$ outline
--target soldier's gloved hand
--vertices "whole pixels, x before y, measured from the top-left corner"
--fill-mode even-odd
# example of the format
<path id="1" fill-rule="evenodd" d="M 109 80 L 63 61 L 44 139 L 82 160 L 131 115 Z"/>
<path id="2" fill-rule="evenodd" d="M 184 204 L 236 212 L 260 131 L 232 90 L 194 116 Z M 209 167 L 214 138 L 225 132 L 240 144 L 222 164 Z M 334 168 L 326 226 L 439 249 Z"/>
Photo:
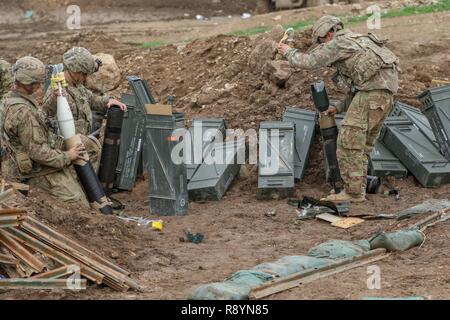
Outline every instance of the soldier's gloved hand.
<path id="1" fill-rule="evenodd" d="M 123 103 L 116 99 L 111 98 L 108 102 L 107 105 L 108 110 L 111 106 L 115 105 L 119 106 L 122 111 L 125 112 L 127 111 L 127 105 Z"/>
<path id="2" fill-rule="evenodd" d="M 333 116 L 337 113 L 337 109 L 336 107 L 331 105 L 331 107 L 330 105 L 327 111 L 325 111 L 325 114 L 329 116 Z"/>
<path id="3" fill-rule="evenodd" d="M 288 45 L 284 43 L 280 43 L 277 48 L 279 53 L 284 56 L 285 56 L 288 50 L 292 48 Z"/>
<path id="4" fill-rule="evenodd" d="M 62 87 L 68 86 L 65 79 L 64 72 L 61 72 L 55 75 L 56 74 L 53 74 L 51 76 L 51 84 L 53 91 L 57 91 L 58 89 L 58 83 L 61 83 Z"/>
<path id="5" fill-rule="evenodd" d="M 67 151 L 65 152 L 69 159 L 72 161 L 79 159 L 84 159 L 85 150 L 84 146 L 80 145 L 73 147 Z"/>

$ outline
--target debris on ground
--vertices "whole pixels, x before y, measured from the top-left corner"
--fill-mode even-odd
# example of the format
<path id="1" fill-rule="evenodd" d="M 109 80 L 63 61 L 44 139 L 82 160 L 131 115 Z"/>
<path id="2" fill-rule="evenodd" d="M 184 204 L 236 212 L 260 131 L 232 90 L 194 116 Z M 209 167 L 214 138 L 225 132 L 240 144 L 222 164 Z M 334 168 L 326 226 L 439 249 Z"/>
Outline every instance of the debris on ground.
<path id="1" fill-rule="evenodd" d="M 123 292 L 131 289 L 140 291 L 144 290 L 139 284 L 130 278 L 130 273 L 50 227 L 29 214 L 27 208 L 6 206 L 4 199 L 0 202 L 7 208 L 0 209 L 0 272 L 4 278 L 0 282 L 0 289 L 18 289 L 22 288 L 35 289 L 86 289 L 86 280 L 98 285 L 105 285 L 115 290 Z M 78 274 L 78 278 L 73 285 L 74 277 Z"/>
<path id="2" fill-rule="evenodd" d="M 258 265 L 251 269 L 238 271 L 224 281 L 200 286 L 191 293 L 190 299 L 198 300 L 237 299 L 262 298 L 275 293 L 290 289 L 317 279 L 358 267 L 390 256 L 385 252 L 402 252 L 423 244 L 425 237 L 422 231 L 414 227 L 393 232 L 379 232 L 367 240 L 350 241 L 338 240 L 328 241 L 310 249 L 307 256 L 297 256 L 285 257 L 275 262 Z M 426 221 L 421 224 L 422 228 L 432 222 Z M 445 221 L 442 217 L 446 214 L 442 212 L 441 221 Z M 277 279 L 274 277 L 282 277 Z"/>
<path id="3" fill-rule="evenodd" d="M 163 231 L 163 220 L 160 219 L 156 220 L 147 219 L 143 217 L 123 216 L 119 216 L 119 219 L 129 222 L 133 222 L 137 223 L 138 226 L 150 227 L 155 230 L 159 231 Z"/>
<path id="4" fill-rule="evenodd" d="M 281 119 L 286 105 L 297 106 L 298 110 L 313 110 L 309 84 L 319 79 L 328 79 L 332 72 L 329 68 L 308 72 L 290 70 L 275 50 L 284 30 L 280 27 L 261 35 L 246 37 L 231 36 L 228 23 L 236 23 L 244 29 L 255 26 L 270 28 L 275 23 L 287 25 L 286 19 L 309 21 L 305 14 L 320 15 L 324 9 L 315 10 L 285 11 L 281 20 L 277 15 L 256 16 L 250 7 L 244 11 L 253 13 L 252 19 L 240 19 L 239 15 L 243 12 L 242 1 L 221 1 L 227 8 L 221 15 L 235 14 L 230 20 L 213 27 L 213 22 L 195 22 L 196 12 L 212 18 L 216 8 L 208 4 L 199 9 L 196 3 L 183 3 L 180 15 L 187 13 L 186 27 L 176 28 L 181 44 L 152 48 L 160 39 L 173 34 L 173 28 L 167 28 L 167 21 L 135 24 L 142 16 L 132 22 L 107 24 L 104 19 L 117 19 L 117 13 L 90 24 L 87 19 L 80 32 L 55 32 L 53 24 L 38 24 L 34 22 L 52 1 L 41 2 L 30 0 L 36 4 L 35 17 L 23 25 L 5 23 L 2 35 L 3 57 L 12 63 L 21 55 L 32 53 L 47 63 L 60 62 L 62 53 L 74 46 L 84 46 L 95 52 L 106 52 L 113 55 L 122 73 L 122 83 L 110 93 L 118 97 L 129 88 L 124 76 L 134 74 L 148 81 L 157 99 L 163 101 L 171 94 L 178 96 L 174 109 L 184 109 L 187 124 L 197 117 L 223 117 L 230 128 L 257 129 L 260 122 Z M 194 203 L 188 216 L 164 219 L 170 227 L 170 232 L 156 233 L 135 223 L 125 223 L 117 217 L 100 217 L 87 210 L 59 202 L 33 188 L 29 191 L 30 197 L 10 206 L 17 208 L 26 207 L 29 215 L 105 257 L 110 257 L 145 283 L 154 284 L 155 277 L 161 281 L 140 298 L 185 298 L 189 286 L 224 278 L 237 269 L 274 259 L 274 252 L 280 256 L 301 252 L 328 239 L 330 230 L 337 237 L 348 240 L 360 239 L 383 230 L 388 234 L 399 222 L 381 220 L 368 222 L 347 230 L 338 228 L 332 229 L 326 224 L 310 220 L 296 220 L 300 225 L 292 225 L 292 210 L 283 201 L 269 200 L 262 204 L 255 200 L 257 176 L 253 166 L 243 166 L 242 170 L 222 201 L 213 203 L 203 202 Z M 447 80 L 450 73 L 449 41 L 435 36 L 446 24 L 446 13 L 435 12 L 430 25 L 428 15 L 415 15 L 413 26 L 406 16 L 386 20 L 382 30 L 394 40 L 387 45 L 398 53 L 401 61 L 400 89 L 395 98 L 416 108 L 421 106 L 416 96 L 431 85 L 447 84 L 433 79 Z M 447 223 L 432 228 L 424 245 L 427 250 L 412 249 L 383 264 L 383 273 L 391 286 L 383 289 L 386 296 L 423 295 L 422 288 L 435 297 L 446 297 L 442 290 L 449 276 L 439 271 L 447 265 Z M 383 178 L 383 185 L 390 180 L 389 188 L 401 192 L 401 198 L 368 195 L 366 203 L 352 205 L 352 215 L 366 220 L 383 218 L 396 219 L 396 213 L 412 204 L 433 198 L 448 198 L 448 186 L 425 189 L 405 170 L 402 179 Z M 296 196 L 304 195 L 319 198 L 330 190 L 326 182 L 324 157 L 320 141 L 315 136 L 303 180 L 295 186 Z M 148 181 L 139 178 L 132 192 L 119 192 L 116 196 L 128 206 L 125 214 L 132 216 L 148 210 Z M 342 280 L 324 279 L 325 285 L 310 284 L 312 290 L 287 292 L 282 298 L 341 298 L 345 295 L 337 284 Z M 186 227 L 208 229 L 208 241 L 199 246 L 191 246 L 186 251 L 186 244 L 176 241 Z M 91 286 L 89 290 L 71 295 L 77 298 L 123 298 L 124 294 Z M 361 279 L 354 275 L 348 275 L 346 298 L 358 298 Z M 311 44 L 310 30 L 295 33 L 294 46 L 305 52 Z M 2 299 L 42 298 L 38 292 L 2 292 Z M 381 2 L 381 8 L 399 8 L 420 2 L 404 0 Z M 9 189 L 0 194 L 0 200 L 9 201 L 19 195 Z M 83 17 L 93 20 L 88 9 L 97 5 L 90 0 L 79 0 L 88 5 Z M 277 212 L 276 219 L 265 219 L 260 216 L 271 208 Z M 330 95 L 339 99 L 341 94 L 326 80 Z M 58 299 L 62 295 L 56 290 L 45 293 L 45 298 Z M 429 272 L 417 278 L 416 270 L 426 264 Z M 0 260 L 7 264 L 15 262 L 9 255 L 0 254 Z M 192 273 L 192 261 L 199 261 L 199 272 Z M 356 23 L 351 27 L 361 32 L 365 25 Z M 150 48 L 137 46 L 151 39 Z M 363 6 L 354 8 L 359 14 L 365 14 Z M 11 38 L 10 34 L 20 32 L 24 37 Z M 280 274 L 289 275 L 292 271 L 284 269 Z M 178 18 L 170 11 L 169 20 Z M 414 222 L 418 215 L 412 214 L 409 218 Z M 51 271 L 66 273 L 65 268 Z M 178 21 L 173 20 L 168 23 L 179 26 Z M 18 12 L 22 21 L 24 11 Z M 122 22 L 124 12 L 119 10 Z M 266 275 L 256 274 L 264 280 Z"/>
<path id="5" fill-rule="evenodd" d="M 182 238 L 183 241 L 190 242 L 196 244 L 202 243 L 204 239 L 204 235 L 200 233 L 195 233 L 195 234 L 190 231 L 185 231 L 185 238 Z"/>
<path id="6" fill-rule="evenodd" d="M 323 214 L 316 215 L 316 219 L 323 220 L 331 223 L 331 225 L 340 228 L 347 229 L 364 222 L 364 220 L 359 218 L 353 217 L 338 217 L 334 215 L 327 213 L 321 213 Z"/>

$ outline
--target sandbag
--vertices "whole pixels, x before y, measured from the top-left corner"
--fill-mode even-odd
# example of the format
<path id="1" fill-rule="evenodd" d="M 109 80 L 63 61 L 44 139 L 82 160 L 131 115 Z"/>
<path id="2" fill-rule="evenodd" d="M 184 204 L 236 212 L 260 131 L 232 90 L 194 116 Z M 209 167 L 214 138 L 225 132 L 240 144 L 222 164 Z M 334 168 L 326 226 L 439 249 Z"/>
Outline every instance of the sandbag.
<path id="1" fill-rule="evenodd" d="M 271 274 L 270 274 L 255 270 L 242 270 L 235 273 L 223 282 L 208 284 L 200 287 L 195 290 L 189 299 L 196 300 L 241 300 L 248 299 L 248 296 L 252 288 L 260 285 L 274 278 Z"/>
<path id="2" fill-rule="evenodd" d="M 313 257 L 305 256 L 286 256 L 274 262 L 264 263 L 256 266 L 251 270 L 256 270 L 268 273 L 278 277 L 285 277 L 294 273 L 300 272 L 308 269 L 317 268 L 331 263 L 331 260 L 325 259 L 321 259 Z"/>
<path id="3" fill-rule="evenodd" d="M 430 199 L 420 204 L 410 208 L 400 211 L 397 215 L 397 220 L 407 219 L 415 215 L 420 214 L 431 212 L 438 212 L 444 210 L 450 209 L 450 201 L 447 199 Z"/>
<path id="4" fill-rule="evenodd" d="M 370 244 L 372 250 L 379 248 L 384 248 L 389 251 L 405 251 L 411 248 L 421 244 L 424 240 L 424 235 L 420 231 L 416 230 L 401 230 L 391 233 L 387 233 L 381 232 L 375 235 L 369 240 Z"/>
<path id="5" fill-rule="evenodd" d="M 326 258 L 335 260 L 338 259 L 344 259 L 354 257 L 362 254 L 370 250 L 370 245 L 369 241 L 365 240 L 352 241 L 338 240 L 333 240 L 321 244 L 309 250 L 308 256 L 319 258 Z"/>
<path id="6" fill-rule="evenodd" d="M 248 295 L 250 291 L 250 287 L 241 285 L 231 282 L 215 282 L 217 283 L 212 283 L 201 286 L 195 289 L 188 299 L 193 300 L 241 300 L 248 299 Z"/>

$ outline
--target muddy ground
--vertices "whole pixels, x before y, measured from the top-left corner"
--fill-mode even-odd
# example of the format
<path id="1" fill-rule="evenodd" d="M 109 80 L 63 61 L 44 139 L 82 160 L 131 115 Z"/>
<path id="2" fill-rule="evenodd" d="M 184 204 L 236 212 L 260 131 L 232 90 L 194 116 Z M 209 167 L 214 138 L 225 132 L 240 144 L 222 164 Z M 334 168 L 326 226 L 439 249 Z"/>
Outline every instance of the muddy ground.
<path id="1" fill-rule="evenodd" d="M 148 80 L 158 100 L 164 101 L 170 93 L 177 97 L 176 107 L 184 111 L 188 120 L 198 116 L 224 116 L 230 128 L 257 129 L 260 121 L 279 119 L 286 104 L 312 109 L 308 86 L 313 79 L 327 79 L 333 70 L 324 69 L 311 72 L 298 71 L 285 83 L 276 86 L 265 71 L 265 62 L 277 58 L 262 44 L 279 36 L 277 29 L 269 34 L 249 38 L 224 35 L 229 32 L 259 26 L 274 27 L 278 24 L 311 19 L 324 13 L 355 12 L 355 6 L 328 7 L 278 12 L 255 16 L 247 20 L 219 17 L 206 21 L 197 21 L 187 18 L 161 22 L 157 14 L 154 21 L 128 21 L 109 24 L 100 19 L 82 26 L 82 31 L 66 31 L 56 20 L 32 21 L 13 21 L 0 27 L 0 57 L 12 62 L 20 56 L 30 53 L 48 63 L 58 63 L 63 52 L 75 45 L 85 46 L 94 53 L 105 52 L 113 54 L 122 70 L 123 81 L 113 93 L 118 96 L 128 89 L 124 76 L 135 74 Z M 235 271 L 278 259 L 283 256 L 304 254 L 313 246 L 330 239 L 364 239 L 381 230 L 390 231 L 411 224 L 419 218 L 400 223 L 389 220 L 371 220 L 347 230 L 338 229 L 319 221 L 296 222 L 295 208 L 287 205 L 286 200 L 257 201 L 255 197 L 257 177 L 255 167 L 245 166 L 224 199 L 218 202 L 191 203 L 188 216 L 163 218 L 165 227 L 162 233 L 123 222 L 115 217 L 106 217 L 72 206 L 66 206 L 35 189 L 28 199 L 18 199 L 18 203 L 28 205 L 36 216 L 90 248 L 108 257 L 131 272 L 147 289 L 145 293 L 118 293 L 106 288 L 91 287 L 84 292 L 44 291 L 11 291 L 0 294 L 0 299 L 185 299 L 195 286 L 224 279 Z M 421 246 L 404 253 L 397 253 L 378 263 L 382 273 L 382 290 L 368 290 L 366 268 L 360 268 L 322 280 L 276 295 L 274 299 L 359 299 L 365 296 L 423 296 L 431 299 L 450 298 L 450 280 L 448 243 L 450 235 L 450 222 L 426 230 L 427 241 Z M 435 13 L 426 15 L 386 19 L 378 33 L 391 38 L 389 46 L 400 56 L 402 69 L 400 90 L 397 99 L 419 107 L 416 96 L 432 83 L 432 79 L 450 80 L 450 13 Z M 352 213 L 395 212 L 431 198 L 449 198 L 449 185 L 434 189 L 423 189 L 412 176 L 404 180 L 389 179 L 383 187 L 400 189 L 400 200 L 380 195 L 369 195 L 367 204 L 352 206 Z M 305 195 L 319 197 L 327 193 L 330 187 L 325 184 L 324 170 L 320 142 L 316 137 L 305 179 L 296 186 L 296 197 Z M 140 181 L 131 193 L 122 193 L 115 195 L 126 204 L 125 214 L 148 216 L 147 181 Z M 186 229 L 204 234 L 204 242 L 197 245 L 180 241 Z M 147 41 L 166 40 L 175 44 L 156 49 L 141 49 L 136 44 Z M 296 46 L 305 51 L 310 43 L 309 32 L 305 31 L 296 36 Z M 352 24 L 351 29 L 367 33 L 366 24 Z M 339 97 L 339 93 L 328 83 L 332 95 Z M 172 9 L 160 8 L 162 20 L 166 18 L 163 13 Z M 125 9 L 111 7 L 117 14 Z M 265 215 L 274 209 L 276 216 Z"/>

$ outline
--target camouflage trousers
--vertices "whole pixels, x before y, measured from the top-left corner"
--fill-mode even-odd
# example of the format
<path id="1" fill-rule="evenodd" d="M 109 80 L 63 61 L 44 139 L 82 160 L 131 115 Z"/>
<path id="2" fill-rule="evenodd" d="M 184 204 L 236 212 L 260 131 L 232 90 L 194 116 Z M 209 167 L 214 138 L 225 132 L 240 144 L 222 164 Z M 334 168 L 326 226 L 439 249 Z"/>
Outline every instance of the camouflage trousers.
<path id="1" fill-rule="evenodd" d="M 346 192 L 353 195 L 364 195 L 366 187 L 368 160 L 374 146 L 377 140 L 384 121 L 391 111 L 393 103 L 393 94 L 387 90 L 372 90 L 370 91 L 359 91 L 352 100 L 340 130 L 337 143 L 337 157 Z"/>
<path id="2" fill-rule="evenodd" d="M 29 184 L 38 187 L 42 189 L 52 195 L 66 202 L 71 203 L 77 203 L 88 208 L 90 207 L 89 203 L 87 199 L 81 186 L 77 180 L 72 174 L 69 168 L 65 168 L 61 170 L 42 176 L 31 178 L 26 182 Z"/>

